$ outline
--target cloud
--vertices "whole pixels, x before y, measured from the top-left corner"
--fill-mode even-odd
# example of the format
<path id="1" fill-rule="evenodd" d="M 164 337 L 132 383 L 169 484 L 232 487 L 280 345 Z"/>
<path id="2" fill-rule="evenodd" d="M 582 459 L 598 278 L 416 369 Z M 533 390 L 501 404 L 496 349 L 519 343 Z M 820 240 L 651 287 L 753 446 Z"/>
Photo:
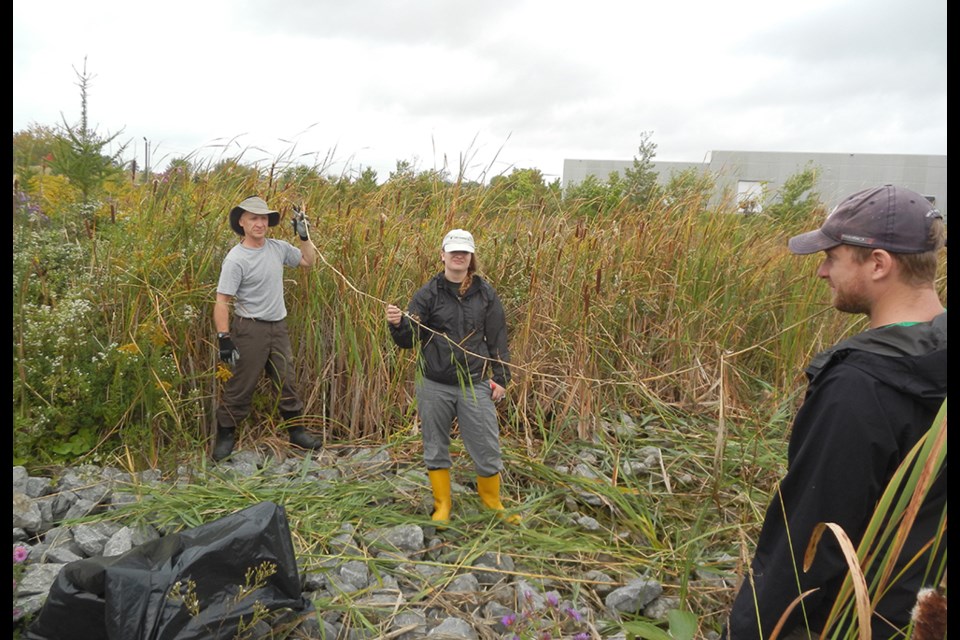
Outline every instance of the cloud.
<path id="1" fill-rule="evenodd" d="M 632 158 L 644 132 L 652 132 L 658 159 L 700 161 L 711 149 L 908 153 L 946 153 L 946 1 L 809 0 L 803 3 L 673 1 L 669 3 L 520 0 L 465 3 L 442 0 L 285 0 L 269 3 L 251 0 L 169 0 L 161 5 L 98 0 L 95 7 L 59 0 L 38 3 L 14 0 L 14 131 L 33 123 L 53 124 L 80 115 L 74 71 L 86 57 L 94 77 L 89 98 L 92 120 L 111 132 L 123 128 L 141 151 L 147 137 L 158 161 L 195 152 L 220 156 L 231 153 L 335 163 L 339 172 L 372 165 L 384 179 L 398 160 L 414 160 L 423 169 L 468 167 L 479 174 L 533 167 L 558 178 L 565 158 Z"/>

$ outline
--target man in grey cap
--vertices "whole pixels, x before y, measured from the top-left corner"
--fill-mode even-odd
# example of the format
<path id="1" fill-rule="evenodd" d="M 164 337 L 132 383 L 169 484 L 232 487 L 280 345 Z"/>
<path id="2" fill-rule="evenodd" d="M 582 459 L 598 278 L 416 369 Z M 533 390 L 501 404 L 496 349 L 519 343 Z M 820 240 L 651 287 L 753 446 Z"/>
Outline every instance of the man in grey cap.
<path id="1" fill-rule="evenodd" d="M 819 229 L 790 238 L 788 246 L 794 254 L 825 253 L 816 275 L 830 287 L 833 305 L 838 311 L 867 315 L 870 328 L 817 355 L 805 371 L 808 381 L 805 398 L 795 417 L 788 447 L 788 469 L 770 501 L 750 568 L 731 609 L 723 637 L 739 640 L 769 638 L 781 617 L 801 594 L 807 594 L 786 619 L 779 638 L 818 637 L 818 632 L 842 630 L 840 637 L 848 637 L 852 620 L 826 622 L 849 569 L 836 539 L 828 533 L 823 534 L 809 570 L 804 570 L 804 552 L 818 523 L 837 523 L 856 546 L 860 543 L 879 499 L 899 465 L 930 428 L 944 402 L 947 390 L 947 315 L 934 286 L 940 251 L 946 244 L 946 230 L 941 214 L 922 195 L 901 187 L 886 185 L 854 193 L 842 201 Z M 920 588 L 937 586 L 945 571 L 946 469 L 945 463 L 917 515 L 890 575 L 891 584 L 878 602 L 875 598 L 870 622 L 874 639 L 903 637 Z M 872 572 L 866 576 L 868 585 L 876 577 Z"/>
<path id="2" fill-rule="evenodd" d="M 234 447 L 236 426 L 251 413 L 251 401 L 262 374 L 267 373 L 278 391 L 278 409 L 287 426 L 290 442 L 305 449 L 318 449 L 322 442 L 309 434 L 298 421 L 305 408 L 294 382 L 295 370 L 287 325 L 283 286 L 283 267 L 311 268 L 316 261 L 316 250 L 309 238 L 308 225 L 304 215 L 297 208 L 291 224 L 300 241 L 299 249 L 287 242 L 267 237 L 268 229 L 280 223 L 280 213 L 269 208 L 263 199 L 253 196 L 247 198 L 229 212 L 229 221 L 232 229 L 242 240 L 229 251 L 223 262 L 218 284 L 213 316 L 217 332 L 220 359 L 233 367 L 232 374 L 224 385 L 221 401 L 216 411 L 217 435 L 212 457 L 218 461 L 230 455 Z"/>

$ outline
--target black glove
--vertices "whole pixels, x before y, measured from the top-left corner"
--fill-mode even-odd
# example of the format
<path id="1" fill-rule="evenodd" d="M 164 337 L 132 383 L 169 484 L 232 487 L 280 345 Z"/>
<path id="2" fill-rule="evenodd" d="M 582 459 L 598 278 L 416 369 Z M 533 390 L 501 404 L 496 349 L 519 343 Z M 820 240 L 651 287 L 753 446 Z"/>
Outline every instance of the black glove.
<path id="1" fill-rule="evenodd" d="M 306 241 L 309 239 L 308 232 L 308 223 L 303 212 L 296 206 L 293 207 L 294 214 L 291 222 L 294 231 L 302 241 Z"/>
<path id="2" fill-rule="evenodd" d="M 218 333 L 219 353 L 220 360 L 230 365 L 235 365 L 240 356 L 239 352 L 236 348 L 229 334 L 227 333 Z"/>

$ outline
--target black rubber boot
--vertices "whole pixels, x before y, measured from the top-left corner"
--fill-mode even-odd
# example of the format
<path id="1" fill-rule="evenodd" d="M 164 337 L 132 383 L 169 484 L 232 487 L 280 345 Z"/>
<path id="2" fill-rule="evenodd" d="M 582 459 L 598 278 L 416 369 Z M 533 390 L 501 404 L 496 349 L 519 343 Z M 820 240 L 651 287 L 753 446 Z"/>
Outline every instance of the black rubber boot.
<path id="1" fill-rule="evenodd" d="M 218 427 L 217 432 L 216 440 L 212 456 L 215 461 L 219 461 L 227 457 L 231 454 L 235 444 L 235 428 L 229 427 Z"/>
<path id="2" fill-rule="evenodd" d="M 289 429 L 289 436 L 291 443 L 305 449 L 315 450 L 322 448 L 322 441 L 308 434 L 303 426 L 296 426 Z"/>
<path id="3" fill-rule="evenodd" d="M 297 425 L 288 427 L 289 438 L 292 444 L 305 449 L 315 450 L 322 448 L 322 442 L 308 433 L 303 426 Z M 285 422 L 292 423 L 302 416 L 302 411 L 287 412 L 289 411 L 281 411 L 281 416 Z"/>

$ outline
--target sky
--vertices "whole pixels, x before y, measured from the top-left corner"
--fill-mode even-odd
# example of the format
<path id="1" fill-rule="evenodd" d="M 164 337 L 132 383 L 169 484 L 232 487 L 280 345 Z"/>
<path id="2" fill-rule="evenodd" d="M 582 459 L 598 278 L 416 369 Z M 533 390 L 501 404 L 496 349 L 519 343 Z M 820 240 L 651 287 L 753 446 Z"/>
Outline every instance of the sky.
<path id="1" fill-rule="evenodd" d="M 13 130 L 78 123 L 82 112 L 77 73 L 88 72 L 88 119 L 99 135 L 127 145 L 123 156 L 161 171 L 171 159 L 186 157 L 199 164 L 234 158 L 255 166 L 303 164 L 328 174 L 354 176 L 371 167 L 383 182 L 402 160 L 418 171 L 439 171 L 479 182 L 520 169 L 539 169 L 547 182 L 562 178 L 563 159 L 633 160 L 646 134 L 656 146 L 655 161 L 707 162 L 711 150 L 921 154 L 947 154 L 947 0 L 656 0 L 169 0 L 153 3 L 118 0 L 13 0 Z"/>

